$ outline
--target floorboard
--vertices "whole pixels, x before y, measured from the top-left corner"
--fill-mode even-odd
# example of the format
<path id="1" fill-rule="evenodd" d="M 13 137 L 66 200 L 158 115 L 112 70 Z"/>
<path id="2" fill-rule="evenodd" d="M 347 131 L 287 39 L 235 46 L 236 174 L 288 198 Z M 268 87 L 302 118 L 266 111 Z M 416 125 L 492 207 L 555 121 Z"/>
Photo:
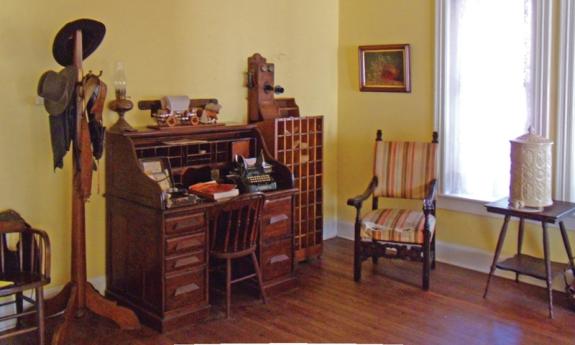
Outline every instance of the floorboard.
<path id="1" fill-rule="evenodd" d="M 222 302 L 214 306 L 209 320 L 161 335 L 147 328 L 138 331 L 122 332 L 110 322 L 90 314 L 75 323 L 70 344 L 157 345 L 203 343 L 284 343 L 288 342 L 309 343 L 385 343 L 408 344 L 575 344 L 575 315 L 563 293 L 555 292 L 555 320 L 547 319 L 547 297 L 545 289 L 496 277 L 492 281 L 487 299 L 482 298 L 486 278 L 484 274 L 440 263 L 432 273 L 430 292 L 420 290 L 421 264 L 381 259 L 376 266 L 369 260 L 363 263 L 363 278 L 359 284 L 352 280 L 352 242 L 341 239 L 326 240 L 322 258 L 298 265 L 299 288 L 272 297 L 266 305 L 252 295 L 233 293 L 232 320 L 226 320 Z M 34 344 L 33 337 L 25 336 L 14 341 L 0 342 L 0 344 Z M 61 320 L 49 320 L 49 334 Z"/>

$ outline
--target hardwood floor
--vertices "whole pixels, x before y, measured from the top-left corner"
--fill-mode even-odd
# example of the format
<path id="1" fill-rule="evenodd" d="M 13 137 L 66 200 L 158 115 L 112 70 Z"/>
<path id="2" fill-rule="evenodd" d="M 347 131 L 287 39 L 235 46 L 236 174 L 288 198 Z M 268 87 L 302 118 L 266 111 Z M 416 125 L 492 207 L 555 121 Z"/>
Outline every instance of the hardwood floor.
<path id="1" fill-rule="evenodd" d="M 545 289 L 494 277 L 487 300 L 482 298 L 487 275 L 439 263 L 432 273 L 431 289 L 428 293 L 420 290 L 421 265 L 408 262 L 381 259 L 375 271 L 370 260 L 363 263 L 363 278 L 360 284 L 352 280 L 352 242 L 341 239 L 326 240 L 323 258 L 299 266 L 297 271 L 300 279 L 299 288 L 271 298 L 266 306 L 254 297 L 233 292 L 232 319 L 226 320 L 223 302 L 213 308 L 210 320 L 162 335 L 146 328 L 139 331 L 121 332 L 111 323 L 91 315 L 77 322 L 70 344 L 158 345 L 196 343 L 280 343 L 284 342 L 317 343 L 325 342 L 338 343 L 465 344 L 575 344 L 575 312 L 570 309 L 564 294 L 555 293 L 555 320 L 548 320 L 546 293 Z M 18 344 L 34 344 L 29 337 L 19 339 Z M 59 320 L 52 320 L 49 324 L 51 330 Z M 1 345 L 15 342 L 0 342 Z"/>

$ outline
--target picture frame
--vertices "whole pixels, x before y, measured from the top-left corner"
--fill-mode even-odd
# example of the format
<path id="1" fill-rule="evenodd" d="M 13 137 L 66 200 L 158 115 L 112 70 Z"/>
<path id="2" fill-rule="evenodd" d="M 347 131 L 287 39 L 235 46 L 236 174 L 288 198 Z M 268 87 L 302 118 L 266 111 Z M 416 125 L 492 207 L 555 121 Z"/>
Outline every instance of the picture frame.
<path id="1" fill-rule="evenodd" d="M 359 46 L 360 91 L 375 92 L 411 92 L 410 59 L 410 44 L 391 44 L 389 45 L 373 45 Z"/>

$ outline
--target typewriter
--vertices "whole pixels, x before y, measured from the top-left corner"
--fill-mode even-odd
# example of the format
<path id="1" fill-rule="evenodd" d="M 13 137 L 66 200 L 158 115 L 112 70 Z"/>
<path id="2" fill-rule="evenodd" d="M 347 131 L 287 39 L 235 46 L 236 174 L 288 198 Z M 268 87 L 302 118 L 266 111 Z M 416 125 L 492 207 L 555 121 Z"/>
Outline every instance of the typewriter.
<path id="1" fill-rule="evenodd" d="M 234 172 L 230 177 L 238 186 L 243 193 L 271 191 L 277 189 L 277 184 L 271 175 L 272 169 L 271 165 L 267 164 L 264 159 L 263 152 L 256 158 L 247 159 L 240 155 L 235 155 L 234 160 L 235 168 Z"/>

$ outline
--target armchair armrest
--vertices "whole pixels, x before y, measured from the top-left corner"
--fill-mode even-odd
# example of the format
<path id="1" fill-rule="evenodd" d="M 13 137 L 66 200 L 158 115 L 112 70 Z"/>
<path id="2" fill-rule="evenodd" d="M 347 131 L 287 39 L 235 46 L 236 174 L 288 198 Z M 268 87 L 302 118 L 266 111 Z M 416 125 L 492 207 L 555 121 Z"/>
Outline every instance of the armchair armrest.
<path id="1" fill-rule="evenodd" d="M 435 203 L 437 191 L 437 180 L 435 179 L 429 183 L 427 194 L 423 200 L 423 211 L 426 212 L 434 212 L 435 210 Z"/>
<path id="2" fill-rule="evenodd" d="M 361 207 L 363 202 L 364 201 L 372 194 L 375 189 L 377 185 L 377 178 L 375 175 L 370 182 L 368 186 L 364 192 L 356 197 L 350 198 L 347 201 L 347 205 L 354 206 L 358 211 Z"/>

